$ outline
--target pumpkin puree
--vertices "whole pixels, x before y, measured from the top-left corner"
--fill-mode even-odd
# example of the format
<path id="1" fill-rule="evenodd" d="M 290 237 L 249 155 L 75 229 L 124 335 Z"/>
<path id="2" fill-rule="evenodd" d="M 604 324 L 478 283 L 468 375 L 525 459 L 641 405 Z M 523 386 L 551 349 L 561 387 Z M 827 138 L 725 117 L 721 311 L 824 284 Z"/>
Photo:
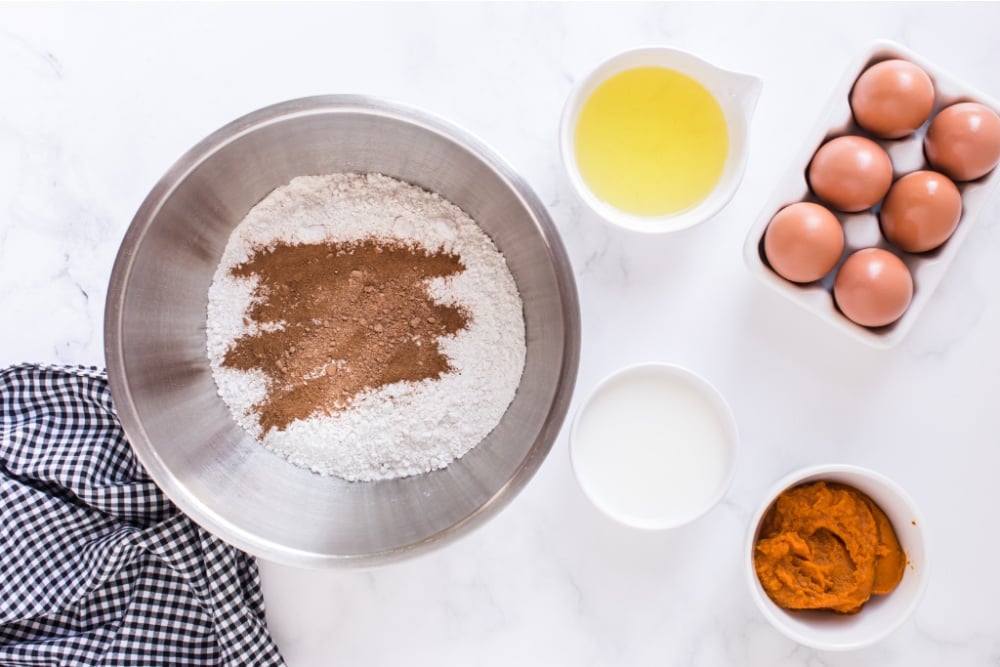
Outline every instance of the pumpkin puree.
<path id="1" fill-rule="evenodd" d="M 755 570 L 764 589 L 775 603 L 786 609 L 825 609 L 844 614 L 857 613 L 873 594 L 884 595 L 895 589 L 904 574 L 906 559 L 890 521 L 885 514 L 868 496 L 849 486 L 820 481 L 797 486 L 782 493 L 763 519 L 754 555 Z"/>

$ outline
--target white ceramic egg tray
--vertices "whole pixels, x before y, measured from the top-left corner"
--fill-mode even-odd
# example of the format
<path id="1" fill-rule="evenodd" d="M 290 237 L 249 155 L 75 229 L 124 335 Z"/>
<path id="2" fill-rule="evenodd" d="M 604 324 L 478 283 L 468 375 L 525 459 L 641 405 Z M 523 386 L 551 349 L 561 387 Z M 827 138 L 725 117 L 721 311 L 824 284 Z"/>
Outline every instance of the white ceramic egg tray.
<path id="1" fill-rule="evenodd" d="M 963 213 L 954 235 L 942 246 L 926 253 L 916 254 L 907 253 L 888 243 L 881 233 L 878 218 L 879 205 L 862 213 L 845 213 L 830 209 L 842 223 L 845 235 L 845 250 L 835 269 L 819 281 L 803 285 L 788 282 L 770 269 L 763 251 L 763 236 L 770 219 L 784 206 L 800 201 L 820 202 L 811 192 L 806 181 L 806 170 L 816 150 L 828 140 L 841 135 L 853 134 L 870 138 L 886 149 L 893 162 L 894 180 L 913 171 L 932 168 L 925 162 L 923 142 L 929 120 L 910 137 L 896 140 L 879 139 L 860 129 L 854 121 L 849 102 L 850 92 L 857 77 L 870 66 L 887 59 L 902 58 L 922 67 L 933 80 L 936 95 L 931 119 L 944 107 L 963 101 L 978 102 L 1000 113 L 1000 103 L 972 88 L 899 44 L 881 39 L 874 43 L 851 64 L 835 89 L 823 117 L 803 143 L 801 150 L 751 229 L 744 246 L 744 258 L 751 271 L 765 283 L 843 331 L 873 346 L 886 348 L 895 345 L 906 335 L 932 295 L 979 215 L 1000 184 L 1000 166 L 976 181 L 957 184 L 962 195 Z M 836 306 L 832 291 L 834 279 L 843 261 L 854 251 L 868 247 L 884 248 L 900 257 L 912 274 L 914 285 L 913 300 L 904 315 L 894 323 L 883 327 L 869 328 L 855 324 L 845 317 Z"/>

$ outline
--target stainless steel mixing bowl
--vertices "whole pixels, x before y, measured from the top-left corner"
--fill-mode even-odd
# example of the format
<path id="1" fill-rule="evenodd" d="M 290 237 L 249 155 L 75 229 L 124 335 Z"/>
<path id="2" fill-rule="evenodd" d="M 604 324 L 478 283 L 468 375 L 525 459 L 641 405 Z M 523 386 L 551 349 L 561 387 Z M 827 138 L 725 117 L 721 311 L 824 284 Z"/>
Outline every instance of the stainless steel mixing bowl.
<path id="1" fill-rule="evenodd" d="M 133 219 L 114 265 L 106 303 L 105 350 L 111 389 L 122 425 L 144 467 L 168 496 L 196 522 L 233 545 L 266 559 L 297 566 L 377 565 L 441 546 L 485 522 L 509 502 L 533 476 L 557 437 L 571 398 L 579 357 L 579 310 L 571 269 L 555 228 L 541 203 L 522 179 L 482 143 L 460 129 L 424 113 L 381 100 L 352 96 L 323 96 L 291 101 L 256 111 L 220 129 L 183 156 L 154 187 Z M 232 229 L 262 197 L 295 176 L 343 171 L 379 172 L 439 193 L 473 216 L 503 252 L 523 298 L 527 343 L 526 366 L 516 397 L 496 429 L 466 456 L 440 471 L 397 480 L 353 484 L 295 467 L 258 444 L 236 424 L 216 391 L 206 352 L 207 291 Z"/>

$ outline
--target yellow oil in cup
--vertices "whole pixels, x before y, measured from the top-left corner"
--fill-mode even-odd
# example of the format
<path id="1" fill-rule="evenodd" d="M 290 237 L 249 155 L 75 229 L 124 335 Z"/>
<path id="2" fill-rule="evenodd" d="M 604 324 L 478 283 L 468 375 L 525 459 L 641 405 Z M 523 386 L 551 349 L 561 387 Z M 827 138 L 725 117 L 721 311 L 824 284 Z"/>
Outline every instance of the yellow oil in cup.
<path id="1" fill-rule="evenodd" d="M 720 181 L 729 151 L 729 133 L 724 113 L 719 103 L 707 89 L 690 76 L 669 68 L 649 66 L 629 69 L 612 76 L 599 85 L 582 105 L 575 131 L 575 152 L 581 176 L 596 197 L 625 212 L 646 216 L 668 215 L 691 208 L 707 197 Z"/>
<path id="2" fill-rule="evenodd" d="M 605 221 L 622 228 L 643 233 L 667 233 L 682 230 L 710 219 L 734 197 L 747 165 L 750 121 L 761 91 L 761 81 L 753 76 L 722 69 L 687 52 L 663 47 L 646 47 L 623 52 L 605 61 L 574 85 L 564 107 L 560 127 L 560 151 L 569 182 L 584 204 Z"/>

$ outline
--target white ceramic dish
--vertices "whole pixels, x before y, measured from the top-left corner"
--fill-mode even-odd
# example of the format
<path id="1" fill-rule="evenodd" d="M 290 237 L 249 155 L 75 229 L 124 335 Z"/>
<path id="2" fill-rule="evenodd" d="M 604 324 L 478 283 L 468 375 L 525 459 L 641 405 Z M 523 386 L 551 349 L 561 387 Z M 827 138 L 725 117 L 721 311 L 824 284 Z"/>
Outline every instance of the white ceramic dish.
<path id="1" fill-rule="evenodd" d="M 732 481 L 738 437 L 734 416 L 720 392 L 705 379 L 691 371 L 675 365 L 654 363 L 628 367 L 612 374 L 599 383 L 577 413 L 570 432 L 570 453 L 574 472 L 585 495 L 602 513 L 623 524 L 642 529 L 666 529 L 683 525 L 705 514 L 721 500 Z"/>
<path id="2" fill-rule="evenodd" d="M 872 644 L 886 637 L 908 619 L 920 602 L 927 582 L 927 547 L 924 521 L 912 500 L 899 486 L 879 473 L 853 465 L 822 465 L 803 469 L 789 475 L 777 482 L 768 493 L 750 522 L 745 544 L 744 567 L 752 598 L 765 617 L 777 630 L 798 643 L 821 650 L 838 651 L 858 649 Z M 866 494 L 884 511 L 892 524 L 908 561 L 903 579 L 895 590 L 887 595 L 873 597 L 857 614 L 845 615 L 822 611 L 789 611 L 778 606 L 769 598 L 758 580 L 753 563 L 753 553 L 761 521 L 779 494 L 790 487 L 819 480 L 837 482 L 854 487 Z"/>
<path id="3" fill-rule="evenodd" d="M 713 216 L 732 198 L 743 176 L 747 159 L 747 144 L 749 124 L 761 90 L 761 81 L 753 76 L 723 70 L 687 52 L 663 47 L 647 47 L 621 53 L 604 62 L 576 85 L 569 96 L 562 115 L 560 131 L 560 144 L 562 160 L 570 182 L 582 200 L 602 218 L 618 226 L 635 231 L 651 233 L 670 232 L 688 228 Z M 577 163 L 574 144 L 575 131 L 581 107 L 599 85 L 613 75 L 626 70 L 647 66 L 665 67 L 686 74 L 700 83 L 716 98 L 722 108 L 730 134 L 729 152 L 722 176 L 713 191 L 696 206 L 678 213 L 664 216 L 641 216 L 624 212 L 596 197 L 584 181 Z"/>
<path id="4" fill-rule="evenodd" d="M 881 234 L 876 208 L 862 213 L 850 214 L 833 211 L 843 224 L 846 240 L 844 253 L 836 268 L 821 281 L 804 285 L 791 283 L 778 276 L 767 264 L 762 247 L 763 236 L 770 219 L 784 206 L 801 200 L 814 201 L 807 184 L 806 170 L 816 149 L 830 138 L 846 134 L 857 134 L 873 139 L 887 150 L 893 162 L 895 179 L 915 170 L 929 168 L 924 157 L 922 145 L 927 123 L 912 136 L 897 140 L 880 140 L 866 133 L 854 123 L 848 97 L 855 81 L 865 69 L 879 61 L 895 58 L 908 60 L 923 68 L 935 83 L 936 97 L 931 119 L 942 108 L 960 101 L 976 101 L 1000 112 L 1000 103 L 964 83 L 901 45 L 881 39 L 860 54 L 848 68 L 835 88 L 824 115 L 802 145 L 802 149 L 776 187 L 773 195 L 749 231 L 744 247 L 744 258 L 751 271 L 766 284 L 793 300 L 839 329 L 870 345 L 886 348 L 896 344 L 906 335 L 926 305 L 979 215 L 1000 184 L 1000 167 L 976 181 L 957 184 L 962 195 L 963 214 L 955 233 L 942 247 L 927 253 L 915 254 L 906 253 L 889 244 Z M 872 329 L 860 326 L 847 319 L 836 307 L 832 293 L 833 281 L 841 262 L 854 251 L 866 247 L 882 247 L 899 256 L 910 269 L 914 283 L 914 297 L 906 313 L 892 325 Z"/>

